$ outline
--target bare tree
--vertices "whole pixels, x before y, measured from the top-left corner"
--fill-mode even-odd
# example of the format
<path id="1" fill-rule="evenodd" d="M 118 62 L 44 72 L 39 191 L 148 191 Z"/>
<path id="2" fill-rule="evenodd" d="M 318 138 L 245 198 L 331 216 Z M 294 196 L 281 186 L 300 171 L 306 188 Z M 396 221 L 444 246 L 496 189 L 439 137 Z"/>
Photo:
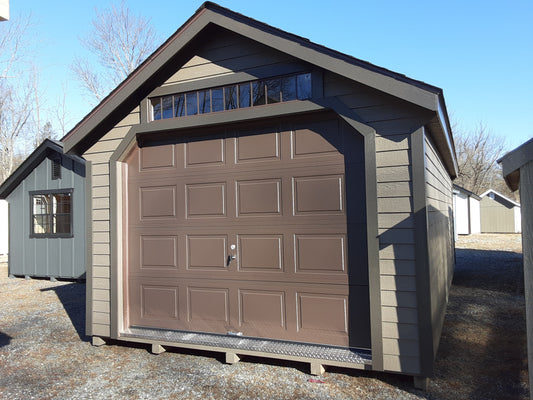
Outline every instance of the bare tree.
<path id="1" fill-rule="evenodd" d="M 26 34 L 31 23 L 31 17 L 25 18 L 17 18 L 0 25 L 0 80 L 3 80 L 16 77 L 20 72 L 16 67 L 25 61 L 26 52 L 24 51 L 28 46 Z"/>
<path id="2" fill-rule="evenodd" d="M 16 165 L 16 151 L 23 146 L 23 142 L 28 131 L 28 126 L 31 122 L 31 113 L 34 99 L 32 94 L 36 82 L 33 78 L 35 71 L 31 70 L 28 56 L 31 52 L 30 44 L 27 40 L 27 34 L 31 21 L 31 17 L 13 19 L 9 22 L 0 25 L 0 183 L 8 177 Z"/>
<path id="3" fill-rule="evenodd" d="M 95 18 L 92 22 L 92 30 L 88 36 L 81 40 L 82 45 L 94 55 L 99 65 L 104 68 L 104 73 L 99 74 L 87 59 L 77 58 L 72 65 L 72 69 L 87 92 L 99 101 L 113 88 L 128 76 L 156 47 L 159 41 L 157 36 L 148 19 L 141 16 L 134 16 L 123 0 L 119 5 L 112 4 L 110 8 L 101 11 L 97 9 Z"/>
<path id="4" fill-rule="evenodd" d="M 59 132 L 63 138 L 67 132 L 67 126 L 70 122 L 69 114 L 67 110 L 66 91 L 67 93 L 67 85 L 64 81 L 62 84 L 62 93 L 57 99 L 56 104 L 54 107 L 54 116 L 56 121 L 59 128 Z"/>
<path id="5" fill-rule="evenodd" d="M 3 182 L 11 173 L 15 166 L 14 162 L 17 144 L 25 132 L 26 126 L 30 118 L 32 102 L 32 95 L 31 84 L 26 91 L 17 90 L 14 86 L 8 85 L 0 81 L 0 182 Z"/>
<path id="6" fill-rule="evenodd" d="M 477 194 L 481 194 L 490 188 L 502 188 L 503 179 L 497 161 L 504 153 L 505 146 L 505 142 L 504 138 L 491 134 L 484 123 L 479 123 L 475 130 L 469 133 L 461 132 L 456 132 L 455 143 L 459 169 L 459 175 L 456 180 L 455 183 Z"/>

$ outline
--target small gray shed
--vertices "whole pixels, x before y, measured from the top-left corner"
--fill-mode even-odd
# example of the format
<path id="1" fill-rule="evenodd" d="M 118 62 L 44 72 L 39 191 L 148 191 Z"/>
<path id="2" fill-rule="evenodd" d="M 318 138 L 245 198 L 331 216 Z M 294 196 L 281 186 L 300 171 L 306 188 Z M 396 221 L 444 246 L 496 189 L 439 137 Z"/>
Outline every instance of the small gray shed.
<path id="1" fill-rule="evenodd" d="M 45 277 L 56 278 L 80 278 L 85 276 L 85 161 L 80 157 L 63 154 L 63 147 L 61 143 L 46 139 L 0 187 L 0 199 L 7 199 L 9 210 L 9 276 Z"/>
<path id="2" fill-rule="evenodd" d="M 510 189 L 514 191 L 520 189 L 520 198 L 523 210 L 521 214 L 522 222 L 522 238 L 524 273 L 524 281 L 526 305 L 526 312 L 528 347 L 529 377 L 530 387 L 533 387 L 533 139 L 530 140 L 507 154 L 498 161 L 502 166 L 502 173 Z M 533 398 L 533 391 L 531 391 L 530 398 Z"/>

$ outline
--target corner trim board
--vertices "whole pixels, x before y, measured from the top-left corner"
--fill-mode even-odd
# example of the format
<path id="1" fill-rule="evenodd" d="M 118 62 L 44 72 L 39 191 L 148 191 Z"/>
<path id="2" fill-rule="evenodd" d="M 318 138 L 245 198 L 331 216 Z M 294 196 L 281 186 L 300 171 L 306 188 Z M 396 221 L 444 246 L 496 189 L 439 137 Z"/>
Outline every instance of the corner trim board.
<path id="1" fill-rule="evenodd" d="M 93 277 L 92 254 L 93 231 L 92 230 L 92 164 L 90 161 L 86 161 L 85 200 L 85 216 L 87 233 L 86 236 L 86 335 L 91 337 L 93 332 L 92 327 L 93 302 L 92 295 L 92 281 Z"/>
<path id="2" fill-rule="evenodd" d="M 421 375 L 423 377 L 428 377 L 433 375 L 433 362 L 434 356 L 431 314 L 431 298 L 429 282 L 428 226 L 427 213 L 426 188 L 426 153 L 425 138 L 426 134 L 424 128 L 420 128 L 411 135 L 412 170 L 413 172 L 413 208 L 415 223 L 415 240 L 416 292 L 418 316 L 420 354 L 419 358 Z"/>

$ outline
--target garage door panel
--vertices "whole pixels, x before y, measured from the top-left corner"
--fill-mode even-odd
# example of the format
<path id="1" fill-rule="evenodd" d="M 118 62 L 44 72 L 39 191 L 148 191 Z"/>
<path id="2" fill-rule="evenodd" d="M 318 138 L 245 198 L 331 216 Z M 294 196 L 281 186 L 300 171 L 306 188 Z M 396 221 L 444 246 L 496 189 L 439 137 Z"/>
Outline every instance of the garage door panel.
<path id="1" fill-rule="evenodd" d="M 213 182 L 211 183 L 186 184 L 185 193 L 186 191 L 186 212 L 187 218 L 201 218 L 222 217 L 226 216 L 226 182 Z"/>
<path id="2" fill-rule="evenodd" d="M 247 329 L 247 333 L 250 332 L 260 331 L 265 329 L 286 330 L 286 319 L 285 315 L 286 309 L 285 292 L 244 289 L 239 291 L 239 325 L 241 329 Z"/>
<path id="3" fill-rule="evenodd" d="M 345 235 L 294 235 L 295 244 L 294 246 L 295 250 L 296 268 L 296 272 L 308 272 L 328 274 L 335 273 L 346 273 L 346 239 Z"/>
<path id="4" fill-rule="evenodd" d="M 294 210 L 295 214 L 332 213 L 344 213 L 344 188 L 342 175 L 331 175 L 329 176 L 315 176 L 297 177 L 293 178 L 293 182 Z"/>
<path id="5" fill-rule="evenodd" d="M 282 212 L 281 193 L 281 187 L 282 183 L 280 178 L 275 179 L 268 179 L 239 181 L 236 182 L 238 216 L 247 215 L 245 216 L 262 215 L 278 215 Z"/>
<path id="6" fill-rule="evenodd" d="M 161 218 L 176 218 L 176 194 L 177 190 L 176 186 L 170 185 L 166 186 L 162 186 L 140 187 L 138 195 L 139 203 L 140 219 Z"/>
<path id="7" fill-rule="evenodd" d="M 188 303 L 187 307 L 188 311 L 188 321 L 194 324 L 200 324 L 206 321 L 218 321 L 223 323 L 229 325 L 230 312 L 229 307 L 229 288 L 214 288 L 188 287 Z"/>
<path id="8" fill-rule="evenodd" d="M 348 334 L 348 301 L 347 296 L 342 296 L 330 294 L 326 295 L 324 294 L 305 292 L 300 292 L 297 294 L 298 302 L 298 327 L 300 331 L 329 331 L 344 334 Z"/>
<path id="9" fill-rule="evenodd" d="M 256 235 L 238 235 L 239 265 L 239 269 L 243 271 L 258 271 L 283 272 L 283 235 L 270 235 L 258 234 Z"/>
<path id="10" fill-rule="evenodd" d="M 142 235 L 140 238 L 140 244 L 139 248 L 140 254 L 140 264 L 141 270 L 160 269 L 168 269 L 177 270 L 178 266 L 178 241 L 176 235 L 170 235 L 166 236 L 160 235 Z"/>
<path id="11" fill-rule="evenodd" d="M 141 318 L 146 319 L 154 318 L 157 319 L 178 319 L 178 289 L 177 287 L 141 285 Z"/>
<path id="12" fill-rule="evenodd" d="M 224 165 L 226 160 L 225 153 L 226 142 L 224 138 L 206 138 L 202 139 L 193 140 L 185 144 L 185 164 L 186 168 L 203 167 L 207 166 L 211 168 Z"/>
<path id="13" fill-rule="evenodd" d="M 227 252 L 228 246 L 228 237 L 224 235 L 207 235 L 201 236 L 187 235 L 187 269 L 193 269 L 216 270 L 226 270 L 228 254 Z"/>
<path id="14" fill-rule="evenodd" d="M 255 132 L 251 136 L 249 131 L 239 131 L 235 140 L 236 163 L 241 163 L 262 161 L 279 160 L 280 158 L 280 135 L 274 127 L 261 130 L 260 133 Z"/>
<path id="15" fill-rule="evenodd" d="M 139 158 L 140 172 L 157 170 L 162 171 L 168 169 L 174 169 L 176 166 L 175 145 L 168 145 L 164 146 L 154 146 L 141 148 L 139 151 Z"/>
<path id="16" fill-rule="evenodd" d="M 292 158 L 302 158 L 327 156 L 331 157 L 342 158 L 339 151 L 340 148 L 342 153 L 342 145 L 339 133 L 339 125 L 337 120 L 330 120 L 311 123 L 295 124 L 291 135 L 292 145 Z"/>

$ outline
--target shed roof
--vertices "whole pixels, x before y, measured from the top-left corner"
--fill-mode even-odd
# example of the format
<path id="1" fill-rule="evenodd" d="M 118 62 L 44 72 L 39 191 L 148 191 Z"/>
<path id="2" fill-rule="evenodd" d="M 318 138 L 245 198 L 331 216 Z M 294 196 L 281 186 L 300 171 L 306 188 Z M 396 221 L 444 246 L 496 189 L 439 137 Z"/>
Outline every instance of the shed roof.
<path id="1" fill-rule="evenodd" d="M 517 202 L 507 197 L 493 189 L 489 189 L 480 196 L 482 198 L 486 197 L 487 196 L 491 193 L 498 197 L 505 202 L 507 202 L 511 204 L 513 206 L 520 207 L 520 203 Z"/>
<path id="2" fill-rule="evenodd" d="M 497 161 L 502 165 L 502 173 L 505 180 L 510 189 L 514 191 L 518 189 L 520 178 L 520 168 L 529 162 L 533 162 L 533 138 L 517 148 L 509 152 Z"/>
<path id="3" fill-rule="evenodd" d="M 140 98 L 144 98 L 151 92 L 158 81 L 157 76 L 173 65 L 179 65 L 179 55 L 186 50 L 187 46 L 209 26 L 217 26 L 231 31 L 302 60 L 422 107 L 434 112 L 433 125 L 435 138 L 449 172 L 454 178 L 457 174 L 457 165 L 453 140 L 442 89 L 358 59 L 317 44 L 301 37 L 273 27 L 210 2 L 206 2 L 184 24 L 72 129 L 62 140 L 65 144 L 65 152 L 77 154 L 81 154 L 95 143 L 110 129 L 124 117 L 125 113 L 136 107 Z"/>
<path id="4" fill-rule="evenodd" d="M 49 139 L 45 139 L 24 161 L 0 186 L 0 199 L 5 199 L 14 190 L 15 190 L 22 181 L 46 158 L 58 154 L 68 158 L 79 164 L 85 165 L 85 161 L 83 158 L 73 155 L 67 155 L 63 153 L 63 143 Z"/>
<path id="5" fill-rule="evenodd" d="M 481 197 L 474 193 L 458 185 L 454 184 L 452 188 L 470 197 L 472 197 L 477 200 L 481 200 Z"/>

